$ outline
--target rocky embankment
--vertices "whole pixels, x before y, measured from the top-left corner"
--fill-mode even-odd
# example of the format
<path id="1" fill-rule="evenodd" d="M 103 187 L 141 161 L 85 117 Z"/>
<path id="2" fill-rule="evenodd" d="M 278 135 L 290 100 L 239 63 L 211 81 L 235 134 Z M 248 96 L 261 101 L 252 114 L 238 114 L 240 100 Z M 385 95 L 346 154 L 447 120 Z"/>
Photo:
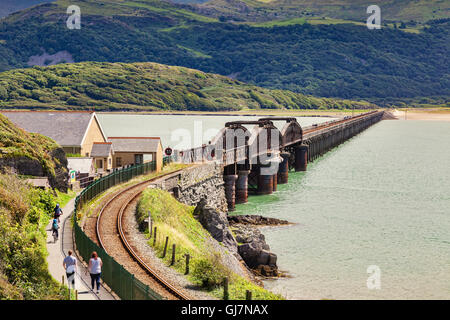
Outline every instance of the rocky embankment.
<path id="1" fill-rule="evenodd" d="M 236 241 L 239 243 L 238 248 L 239 253 L 246 263 L 257 275 L 267 277 L 276 277 L 281 276 L 277 266 L 277 255 L 270 251 L 270 246 L 266 243 L 265 238 L 258 227 L 265 226 L 271 226 L 286 225 L 290 224 L 289 221 L 255 215 L 244 215 L 240 216 L 229 216 L 228 219 L 231 229 L 235 236 Z"/>
<path id="2" fill-rule="evenodd" d="M 228 220 L 231 225 L 239 224 L 257 226 L 270 226 L 287 225 L 291 223 L 289 221 L 266 217 L 258 215 L 240 215 L 238 216 L 230 216 L 229 215 Z"/>
<path id="3" fill-rule="evenodd" d="M 204 228 L 209 231 L 213 238 L 222 244 L 240 260 L 244 261 L 247 267 L 259 276 L 270 277 L 278 277 L 280 274 L 277 265 L 277 258 L 276 254 L 270 251 L 270 247 L 266 242 L 264 236 L 257 226 L 264 226 L 287 225 L 288 221 L 251 215 L 227 217 L 227 213 L 215 209 L 207 204 L 205 200 L 201 200 L 196 207 L 194 213 L 197 217 Z"/>

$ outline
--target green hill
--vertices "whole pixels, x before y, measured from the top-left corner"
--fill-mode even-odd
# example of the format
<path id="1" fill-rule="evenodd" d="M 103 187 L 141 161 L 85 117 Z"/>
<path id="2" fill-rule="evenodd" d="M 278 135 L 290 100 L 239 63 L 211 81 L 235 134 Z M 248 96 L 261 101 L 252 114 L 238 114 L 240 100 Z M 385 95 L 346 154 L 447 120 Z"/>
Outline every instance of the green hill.
<path id="1" fill-rule="evenodd" d="M 1 0 L 0 13 L 0 18 L 8 15 L 14 12 L 40 4 L 46 2 L 50 2 L 55 0 Z"/>
<path id="2" fill-rule="evenodd" d="M 384 105 L 399 101 L 421 101 L 424 96 L 429 103 L 445 103 L 450 95 L 449 33 L 450 23 L 446 20 L 431 24 L 418 33 L 403 32 L 402 29 L 384 28 L 380 30 L 369 30 L 364 26 L 347 23 L 323 23 L 311 23 L 271 22 L 262 26 L 251 23 L 221 22 L 217 19 L 193 12 L 190 6 L 152 0 L 123 1 L 115 0 L 95 1 L 91 0 L 79 1 L 58 0 L 54 3 L 42 5 L 13 14 L 0 21 L 0 70 L 26 67 L 32 65 L 49 65 L 64 62 L 100 61 L 115 62 L 143 62 L 150 61 L 170 65 L 182 66 L 232 77 L 251 84 L 274 89 L 285 89 L 309 95 L 350 99 L 365 99 Z M 69 30 L 66 26 L 68 4 L 80 5 L 82 16 L 82 30 Z"/>
<path id="3" fill-rule="evenodd" d="M 368 16 L 365 11 L 369 5 L 378 5 L 381 9 L 382 15 L 382 19 L 392 21 L 402 21 L 407 22 L 411 21 L 420 22 L 424 22 L 430 20 L 450 17 L 450 2 L 439 0 L 379 0 L 375 1 L 355 0 L 212 0 L 197 6 L 199 11 L 212 16 L 221 16 L 232 17 L 235 19 L 249 21 L 265 21 L 277 19 L 297 18 L 304 17 L 327 17 L 365 22 Z"/>
<path id="4" fill-rule="evenodd" d="M 0 173 L 12 170 L 19 174 L 28 175 L 42 175 L 47 176 L 52 187 L 55 187 L 65 192 L 67 191 L 67 160 L 65 155 L 61 148 L 54 141 L 49 138 L 39 134 L 27 132 L 16 126 L 3 115 L 0 113 Z M 32 172 L 38 172 L 41 174 L 35 174 Z"/>
<path id="5" fill-rule="evenodd" d="M 0 74 L 0 108 L 42 108 L 70 109 L 121 110 L 199 110 L 209 111 L 253 109 L 314 109 L 337 108 L 341 109 L 354 107 L 358 109 L 377 107 L 370 103 L 308 96 L 284 90 L 272 90 L 245 84 L 220 75 L 210 74 L 196 70 L 153 63 L 137 63 L 133 64 L 86 62 L 74 64 L 60 64 L 56 66 L 11 70 Z"/>

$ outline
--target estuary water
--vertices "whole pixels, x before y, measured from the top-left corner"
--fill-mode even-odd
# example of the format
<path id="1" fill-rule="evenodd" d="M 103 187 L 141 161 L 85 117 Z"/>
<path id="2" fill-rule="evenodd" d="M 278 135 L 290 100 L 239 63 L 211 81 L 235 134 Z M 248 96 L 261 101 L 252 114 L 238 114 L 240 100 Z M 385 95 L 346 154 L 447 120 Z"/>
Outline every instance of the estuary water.
<path id="1" fill-rule="evenodd" d="M 268 228 L 262 230 L 272 251 L 278 255 L 278 267 L 289 274 L 289 278 L 265 281 L 265 287 L 290 299 L 450 299 L 450 122 L 402 121 L 382 121 L 310 164 L 306 173 L 290 172 L 288 185 L 278 185 L 278 192 L 268 196 L 249 196 L 249 203 L 237 206 L 236 214 L 258 214 L 288 220 L 296 224 L 291 226 Z M 369 277 L 376 277 L 375 285 L 369 289 L 367 283 Z M 380 272 L 368 273 L 369 265 L 374 268 Z"/>
<path id="2" fill-rule="evenodd" d="M 213 115 L 170 115 L 119 113 L 96 113 L 107 137 L 160 137 L 164 148 L 169 147 L 180 150 L 198 147 L 205 143 L 206 144 L 224 127 L 226 122 L 241 120 L 256 120 L 265 116 L 225 115 L 221 116 Z M 333 120 L 333 118 L 327 117 L 296 117 L 301 126 L 307 126 Z M 275 121 L 274 124 L 281 130 L 286 122 L 280 121 Z M 246 126 L 250 129 L 254 126 Z"/>

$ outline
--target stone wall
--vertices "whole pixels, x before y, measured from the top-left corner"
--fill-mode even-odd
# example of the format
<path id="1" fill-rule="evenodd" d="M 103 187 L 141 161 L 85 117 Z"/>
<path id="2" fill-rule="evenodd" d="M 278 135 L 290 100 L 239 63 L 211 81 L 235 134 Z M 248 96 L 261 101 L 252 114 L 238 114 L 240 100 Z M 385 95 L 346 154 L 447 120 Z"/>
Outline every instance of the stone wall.
<path id="1" fill-rule="evenodd" d="M 204 163 L 206 164 L 197 165 L 186 169 L 177 174 L 166 177 L 159 187 L 165 190 L 173 192 L 178 201 L 188 205 L 194 206 L 198 204 L 203 197 L 209 206 L 221 212 L 227 212 L 227 206 L 223 178 L 223 166 L 213 163 Z"/>
<path id="2" fill-rule="evenodd" d="M 207 204 L 221 212 L 227 212 L 227 206 L 223 178 L 223 166 L 213 163 L 209 163 L 190 168 L 183 171 L 180 177 L 177 188 L 174 189 L 174 194 L 180 202 L 190 205 L 197 205 L 203 197 L 205 199 Z"/>

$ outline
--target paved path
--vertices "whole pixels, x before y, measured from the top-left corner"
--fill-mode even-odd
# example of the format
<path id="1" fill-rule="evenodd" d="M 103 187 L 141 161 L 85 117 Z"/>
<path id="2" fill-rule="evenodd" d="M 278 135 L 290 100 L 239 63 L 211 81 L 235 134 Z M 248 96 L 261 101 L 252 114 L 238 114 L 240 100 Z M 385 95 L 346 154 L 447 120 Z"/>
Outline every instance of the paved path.
<path id="1" fill-rule="evenodd" d="M 64 257 L 67 255 L 68 250 L 75 252 L 74 248 L 72 227 L 70 219 L 74 208 L 75 199 L 72 199 L 63 209 L 63 214 L 61 217 L 59 240 L 55 243 L 51 232 L 51 220 L 47 228 L 47 249 L 49 254 L 47 258 L 49 271 L 53 278 L 60 282 L 64 276 L 64 283 L 67 284 L 67 278 L 65 275 L 65 271 L 62 265 Z M 77 259 L 78 268 L 75 280 L 79 300 L 115 300 L 114 296 L 102 284 L 99 295 L 91 291 L 90 290 L 90 277 L 89 273 L 86 274 L 87 269 L 85 264 L 81 262 L 79 257 L 74 252 L 74 254 Z"/>

